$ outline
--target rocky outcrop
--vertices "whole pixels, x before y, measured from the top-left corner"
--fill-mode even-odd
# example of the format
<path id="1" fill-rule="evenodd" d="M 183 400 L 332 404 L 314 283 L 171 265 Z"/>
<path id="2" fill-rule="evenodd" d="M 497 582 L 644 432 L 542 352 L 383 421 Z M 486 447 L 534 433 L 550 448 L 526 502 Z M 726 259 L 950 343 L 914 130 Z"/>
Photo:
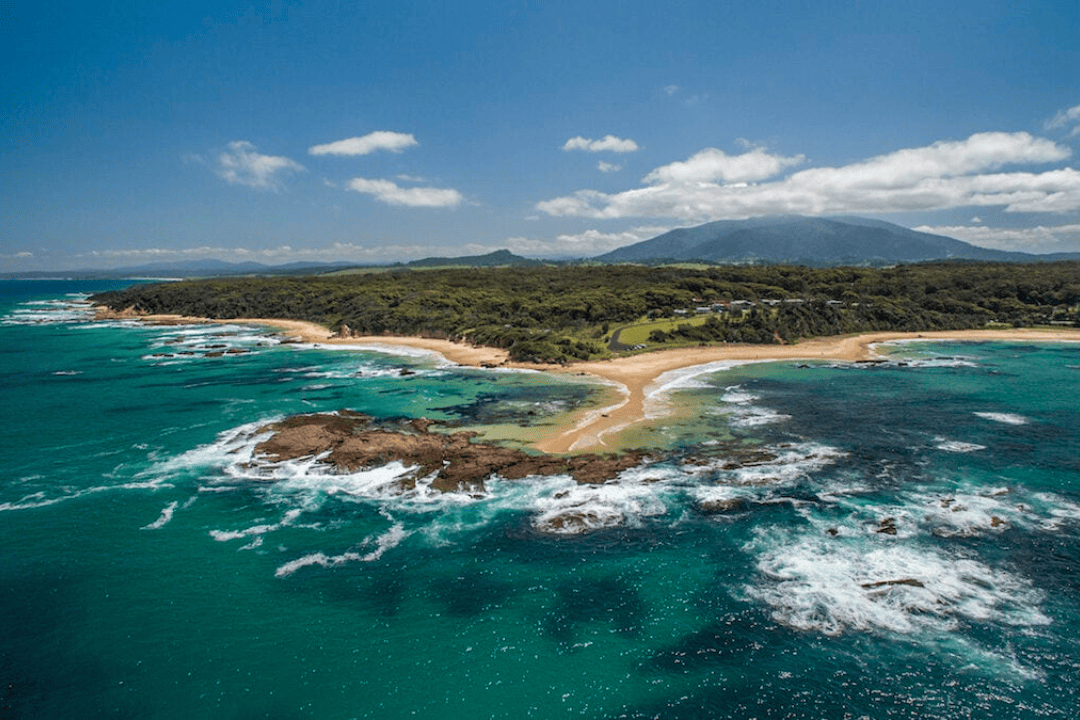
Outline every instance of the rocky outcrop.
<path id="1" fill-rule="evenodd" d="M 413 479 L 438 474 L 431 486 L 441 491 L 473 490 L 482 489 L 485 480 L 494 475 L 511 480 L 536 475 L 570 474 L 578 483 L 601 483 L 614 478 L 622 471 L 640 464 L 644 453 L 632 452 L 620 455 L 585 455 L 571 456 L 531 455 L 521 450 L 490 444 L 472 442 L 477 433 L 461 432 L 446 434 L 428 431 L 432 421 L 424 419 L 403 421 L 392 427 L 377 425 L 371 417 L 349 411 L 342 411 L 336 414 L 316 414 L 295 416 L 265 427 L 261 431 L 272 431 L 273 435 L 256 446 L 256 454 L 272 462 L 322 455 L 322 461 L 342 471 L 353 471 L 395 462 L 418 467 Z"/>

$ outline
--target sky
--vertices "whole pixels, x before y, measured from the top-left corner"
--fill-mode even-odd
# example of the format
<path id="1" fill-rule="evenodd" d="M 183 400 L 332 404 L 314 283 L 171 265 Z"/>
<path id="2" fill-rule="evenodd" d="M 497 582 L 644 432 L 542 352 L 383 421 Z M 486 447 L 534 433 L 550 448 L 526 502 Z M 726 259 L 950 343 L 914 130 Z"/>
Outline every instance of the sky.
<path id="1" fill-rule="evenodd" d="M 717 220 L 779 214 L 868 216 L 994 248 L 1040 253 L 1080 251 L 1080 3 L 1059 0 L 709 1 L 572 0 L 485 2 L 228 0 L 13 1 L 1 5 L 0 272 L 100 268 L 212 258 L 228 261 L 381 263 L 426 257 L 480 254 L 504 248 L 529 257 L 589 257 L 681 227 Z"/>

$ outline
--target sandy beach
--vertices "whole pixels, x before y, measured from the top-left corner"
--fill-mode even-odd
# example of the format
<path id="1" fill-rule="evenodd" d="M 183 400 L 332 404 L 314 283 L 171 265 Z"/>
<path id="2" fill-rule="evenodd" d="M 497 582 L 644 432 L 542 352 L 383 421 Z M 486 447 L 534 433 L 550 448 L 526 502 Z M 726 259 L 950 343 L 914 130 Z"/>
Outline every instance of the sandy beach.
<path id="1" fill-rule="evenodd" d="M 431 338 L 382 336 L 341 337 L 314 323 L 293 320 L 258 318 L 241 318 L 225 321 L 169 315 L 139 316 L 101 311 L 99 319 L 125 318 L 160 324 L 223 322 L 265 325 L 279 328 L 302 342 L 372 348 L 401 346 L 431 351 L 456 364 L 467 366 L 497 366 L 591 375 L 615 386 L 623 398 L 614 406 L 573 417 L 567 427 L 540 440 L 535 447 L 540 451 L 559 454 L 622 449 L 617 441 L 620 432 L 646 420 L 646 402 L 651 388 L 664 373 L 725 361 L 764 362 L 783 360 L 825 360 L 853 362 L 874 359 L 873 345 L 913 340 L 960 341 L 1011 340 L 1080 342 L 1080 329 L 1008 329 L 919 332 L 888 332 L 808 339 L 793 345 L 753 345 L 731 344 L 670 349 L 563 366 L 511 363 L 505 350 L 470 345 Z"/>

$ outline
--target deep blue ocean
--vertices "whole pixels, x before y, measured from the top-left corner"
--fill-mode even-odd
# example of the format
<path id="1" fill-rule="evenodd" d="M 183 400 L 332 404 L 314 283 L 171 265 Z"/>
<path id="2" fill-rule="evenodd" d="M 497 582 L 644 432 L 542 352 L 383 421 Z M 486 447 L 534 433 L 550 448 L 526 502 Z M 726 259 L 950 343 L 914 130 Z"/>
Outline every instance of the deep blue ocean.
<path id="1" fill-rule="evenodd" d="M 0 604 L 0 718 L 926 718 L 1080 718 L 1080 345 L 1006 342 L 899 344 L 878 348 L 890 361 L 877 364 L 775 362 L 683 373 L 657 399 L 676 407 L 678 421 L 653 421 L 654 456 L 610 484 L 578 486 L 568 477 L 490 480 L 483 492 L 440 494 L 422 482 L 406 492 L 394 481 L 409 469 L 396 465 L 335 476 L 311 460 L 272 464 L 252 454 L 263 424 L 292 414 L 353 409 L 381 418 L 428 417 L 450 429 L 488 427 L 490 437 L 522 438 L 567 421 L 567 413 L 610 403 L 610 390 L 577 376 L 457 368 L 432 356 L 282 343 L 275 330 L 226 324 L 164 327 L 90 320 L 84 295 L 124 283 L 61 281 L 0 282 Z"/>

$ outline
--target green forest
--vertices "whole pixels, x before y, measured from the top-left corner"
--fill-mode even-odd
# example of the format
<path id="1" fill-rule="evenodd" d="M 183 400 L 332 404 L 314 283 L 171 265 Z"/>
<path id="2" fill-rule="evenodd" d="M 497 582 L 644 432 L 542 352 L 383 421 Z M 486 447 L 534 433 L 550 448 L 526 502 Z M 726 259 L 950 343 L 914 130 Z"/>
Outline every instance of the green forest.
<path id="1" fill-rule="evenodd" d="M 697 268 L 614 265 L 508 268 L 402 269 L 379 273 L 285 277 L 236 277 L 134 285 L 124 290 L 98 294 L 91 301 L 118 311 L 129 308 L 143 314 L 172 313 L 221 319 L 248 317 L 285 318 L 313 321 L 336 331 L 361 335 L 406 335 L 443 338 L 508 349 L 513 360 L 566 363 L 623 352 L 699 343 L 794 343 L 803 338 L 871 331 L 919 331 L 1011 326 L 1080 325 L 1080 263 L 1015 264 L 942 262 L 882 268 L 770 266 L 725 266 Z M 649 343 L 628 348 L 617 343 L 619 328 L 665 318 L 674 319 L 649 335 Z"/>

